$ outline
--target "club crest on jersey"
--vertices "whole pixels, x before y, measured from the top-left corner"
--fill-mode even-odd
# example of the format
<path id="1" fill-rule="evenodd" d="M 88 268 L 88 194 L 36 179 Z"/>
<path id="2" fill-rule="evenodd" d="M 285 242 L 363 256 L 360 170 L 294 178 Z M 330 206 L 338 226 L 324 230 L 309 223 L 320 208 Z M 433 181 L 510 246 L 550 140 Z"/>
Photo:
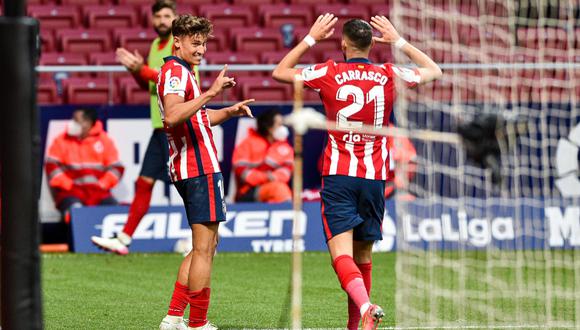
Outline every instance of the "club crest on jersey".
<path id="1" fill-rule="evenodd" d="M 180 85 L 181 83 L 179 78 L 177 77 L 171 77 L 168 82 L 169 87 L 172 89 L 177 89 Z"/>

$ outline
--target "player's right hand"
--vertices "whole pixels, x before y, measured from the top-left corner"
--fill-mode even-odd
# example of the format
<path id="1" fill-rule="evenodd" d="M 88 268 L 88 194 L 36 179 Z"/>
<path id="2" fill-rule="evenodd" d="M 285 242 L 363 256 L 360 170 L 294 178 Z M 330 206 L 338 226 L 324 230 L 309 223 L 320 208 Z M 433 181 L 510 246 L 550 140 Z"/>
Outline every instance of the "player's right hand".
<path id="1" fill-rule="evenodd" d="M 236 85 L 234 78 L 225 76 L 225 74 L 227 70 L 227 63 L 222 70 L 220 72 L 218 76 L 213 83 L 209 90 L 215 94 L 216 95 L 220 93 L 225 89 L 233 87 Z"/>
<path id="2" fill-rule="evenodd" d="M 317 41 L 323 40 L 331 36 L 334 32 L 334 26 L 339 19 L 332 14 L 328 13 L 319 16 L 316 21 L 311 28 L 308 34 L 313 37 Z"/>
<path id="3" fill-rule="evenodd" d="M 116 53 L 117 60 L 131 72 L 137 72 L 141 69 L 144 64 L 144 59 L 136 49 L 133 54 L 124 48 L 117 48 Z"/>

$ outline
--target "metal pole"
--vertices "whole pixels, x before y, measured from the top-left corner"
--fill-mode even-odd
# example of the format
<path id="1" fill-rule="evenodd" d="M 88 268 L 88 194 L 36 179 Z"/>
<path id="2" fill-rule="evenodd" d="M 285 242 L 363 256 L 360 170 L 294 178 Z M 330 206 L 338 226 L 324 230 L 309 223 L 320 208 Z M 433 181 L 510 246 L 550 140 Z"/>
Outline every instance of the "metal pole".
<path id="1" fill-rule="evenodd" d="M 303 145 L 303 136 L 295 130 L 294 133 L 294 149 L 295 155 L 294 159 L 293 182 L 293 208 L 294 212 L 293 223 L 293 229 L 292 276 L 291 311 L 292 329 L 297 330 L 302 328 L 301 319 L 302 291 L 302 237 L 300 227 L 302 208 L 302 189 L 303 175 L 302 171 L 303 163 L 302 155 Z M 297 80 L 294 84 L 294 104 L 293 113 L 301 111 L 303 104 L 302 96 L 303 90 L 303 81 Z"/>
<path id="2" fill-rule="evenodd" d="M 1 249 L 1 326 L 5 329 L 42 329 L 40 274 L 38 203 L 39 184 L 38 175 L 41 168 L 39 160 L 39 135 L 36 102 L 36 79 L 35 66 L 38 55 L 38 22 L 32 18 L 22 17 L 25 13 L 25 1 L 5 1 L 6 17 L 0 17 L 0 71 L 3 75 L 0 81 L 0 154 L 1 227 L 0 239 Z"/>

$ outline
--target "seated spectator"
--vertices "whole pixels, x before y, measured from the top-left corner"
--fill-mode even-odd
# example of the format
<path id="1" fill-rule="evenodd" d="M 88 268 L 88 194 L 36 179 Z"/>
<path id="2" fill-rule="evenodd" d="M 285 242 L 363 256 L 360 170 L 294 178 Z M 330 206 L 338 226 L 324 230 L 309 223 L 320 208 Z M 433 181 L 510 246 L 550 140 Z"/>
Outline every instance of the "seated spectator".
<path id="1" fill-rule="evenodd" d="M 272 203 L 286 202 L 292 200 L 292 192 L 288 184 L 290 180 L 293 167 L 294 152 L 287 140 L 289 133 L 288 128 L 282 124 L 282 116 L 277 110 L 270 110 L 257 117 L 257 129 L 250 129 L 248 136 L 235 149 L 233 155 L 233 167 L 237 183 L 236 202 L 250 202 L 254 201 Z"/>
<path id="2" fill-rule="evenodd" d="M 113 205 L 118 203 L 111 195 L 111 190 L 119 181 L 124 170 L 119 160 L 117 148 L 114 143 L 104 130 L 102 124 L 97 118 L 97 112 L 93 109 L 79 109 L 74 112 L 72 120 L 67 124 L 66 131 L 55 138 L 48 150 L 45 167 L 49 185 L 55 201 L 56 206 L 61 212 L 68 223 L 69 217 L 69 212 L 72 207 L 99 205 Z"/>

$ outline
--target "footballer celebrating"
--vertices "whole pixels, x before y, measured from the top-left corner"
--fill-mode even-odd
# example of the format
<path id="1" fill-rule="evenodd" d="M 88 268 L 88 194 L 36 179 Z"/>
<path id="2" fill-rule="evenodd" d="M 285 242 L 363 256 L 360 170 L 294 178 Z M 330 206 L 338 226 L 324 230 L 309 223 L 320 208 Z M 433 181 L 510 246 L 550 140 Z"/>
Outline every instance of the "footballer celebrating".
<path id="1" fill-rule="evenodd" d="M 192 230 L 193 249 L 184 259 L 179 269 L 177 283 L 188 288 L 186 296 L 173 294 L 168 314 L 161 323 L 160 329 L 183 329 L 183 316 L 185 308 L 189 302 L 190 310 L 188 329 L 218 329 L 207 320 L 207 313 L 210 301 L 210 283 L 213 258 L 217 243 L 219 223 L 226 220 L 226 207 L 224 199 L 223 180 L 210 127 L 221 123 L 232 117 L 241 116 L 253 116 L 247 104 L 255 100 L 245 100 L 232 106 L 217 110 L 206 109 L 205 105 L 224 90 L 235 85 L 234 79 L 225 75 L 227 67 L 222 70 L 207 92 L 202 93 L 192 71 L 193 65 L 199 65 L 206 51 L 206 43 L 214 28 L 208 19 L 187 15 L 180 15 L 172 22 L 172 31 L 175 51 L 173 56 L 165 57 L 165 63 L 160 70 L 157 86 L 159 107 L 169 145 L 169 173 L 172 181 L 183 200 L 189 224 Z"/>
<path id="2" fill-rule="evenodd" d="M 293 83 L 294 79 L 304 80 L 304 85 L 317 91 L 322 99 L 327 119 L 334 122 L 340 129 L 353 129 L 362 125 L 371 125 L 378 128 L 387 126 L 395 98 L 395 88 L 400 85 L 411 87 L 430 82 L 441 77 L 442 72 L 438 65 L 425 54 L 401 38 L 387 18 L 383 16 L 373 16 L 370 23 L 359 19 L 349 20 L 343 25 L 341 47 L 346 62 L 336 63 L 332 60 L 303 69 L 294 68 L 304 53 L 318 42 L 332 35 L 337 18 L 330 14 L 319 16 L 306 37 L 282 59 L 273 72 L 273 78 L 281 82 Z M 329 131 L 327 144 L 324 155 L 321 201 L 323 227 L 333 266 L 342 287 L 349 297 L 348 307 L 349 317 L 347 329 L 357 329 L 362 317 L 362 329 L 375 329 L 384 315 L 382 308 L 370 302 L 372 260 L 371 255 L 373 242 L 382 239 L 381 226 L 384 214 L 384 194 L 388 168 L 387 137 L 334 131 Z M 401 68 L 390 64 L 374 65 L 368 59 L 370 50 L 376 43 L 390 44 L 398 48 L 417 65 L 416 69 Z M 381 37 L 373 37 L 372 26 L 381 33 Z"/>

